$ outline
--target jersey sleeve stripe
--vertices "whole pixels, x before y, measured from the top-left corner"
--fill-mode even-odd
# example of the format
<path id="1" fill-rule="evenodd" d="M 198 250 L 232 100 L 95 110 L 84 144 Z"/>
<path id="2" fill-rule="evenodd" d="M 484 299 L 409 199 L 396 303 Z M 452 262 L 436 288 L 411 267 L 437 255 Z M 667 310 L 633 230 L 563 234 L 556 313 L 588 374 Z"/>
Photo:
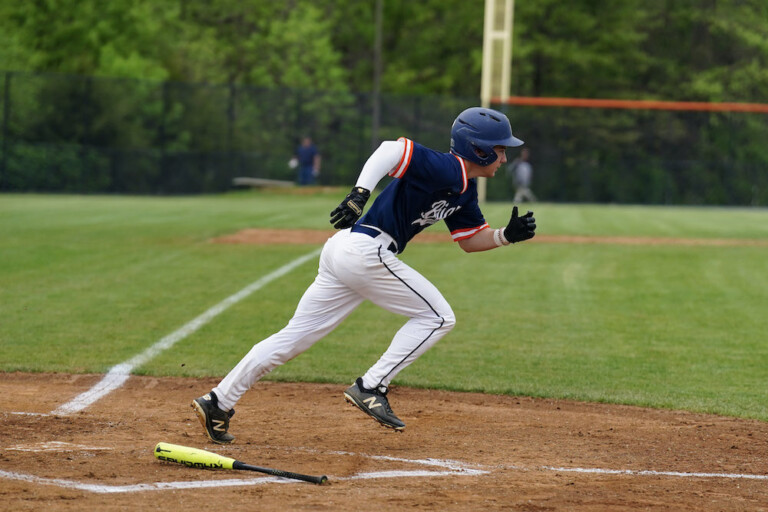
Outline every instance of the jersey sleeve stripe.
<path id="1" fill-rule="evenodd" d="M 405 149 L 402 157 L 400 161 L 395 169 L 389 173 L 389 176 L 396 178 L 402 178 L 406 171 L 410 163 L 413 152 L 413 141 L 404 137 L 398 138 L 398 141 L 405 141 Z"/>
<path id="2" fill-rule="evenodd" d="M 457 230 L 451 232 L 451 234 L 453 241 L 458 242 L 458 241 L 470 238 L 482 230 L 489 227 L 489 223 L 485 223 L 482 225 L 474 228 L 470 228 Z"/>
<path id="3" fill-rule="evenodd" d="M 462 176 L 463 184 L 462 188 L 461 193 L 463 193 L 467 190 L 468 184 L 468 179 L 467 175 L 466 162 L 459 156 L 454 154 L 453 156 L 456 157 L 460 164 Z"/>

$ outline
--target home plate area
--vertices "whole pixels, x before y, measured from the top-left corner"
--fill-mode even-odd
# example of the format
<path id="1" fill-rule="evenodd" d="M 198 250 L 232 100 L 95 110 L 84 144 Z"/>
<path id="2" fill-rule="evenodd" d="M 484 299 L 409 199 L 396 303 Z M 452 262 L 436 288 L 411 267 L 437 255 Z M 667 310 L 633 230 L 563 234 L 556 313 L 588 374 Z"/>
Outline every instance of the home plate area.
<path id="1" fill-rule="evenodd" d="M 403 433 L 389 431 L 343 401 L 344 385 L 259 382 L 239 403 L 230 430 L 236 437 L 235 444 L 223 446 L 209 443 L 188 403 L 218 382 L 213 379 L 131 377 L 121 388 L 82 411 L 64 416 L 50 414 L 60 405 L 97 383 L 102 375 L 0 373 L 0 418 L 5 436 L 0 441 L 0 496 L 8 510 L 156 510 L 183 507 L 251 508 L 261 510 L 358 510 L 416 508 L 427 510 L 648 510 L 750 510 L 768 507 L 765 490 L 768 470 L 768 427 L 766 423 L 675 411 L 660 411 L 633 407 L 392 387 L 391 406 L 408 425 Z M 157 460 L 152 452 L 158 441 L 199 448 L 252 465 L 312 475 L 327 475 L 330 481 L 322 486 L 247 471 L 199 469 Z"/>
<path id="2" fill-rule="evenodd" d="M 4 471 L 0 470 L 0 478 L 43 485 L 56 486 L 67 489 L 73 489 L 100 494 L 129 493 L 152 491 L 236 487 L 274 483 L 279 484 L 300 483 L 299 480 L 271 476 L 218 479 L 205 478 L 211 470 L 197 475 L 198 478 L 184 481 L 164 481 L 123 485 L 112 485 L 83 481 L 79 481 L 56 478 L 47 478 L 23 473 Z M 385 456 L 376 456 L 343 452 L 334 452 L 326 455 L 337 457 L 359 457 L 381 462 L 382 470 L 362 473 L 349 476 L 330 476 L 331 482 L 388 478 L 423 478 L 456 475 L 482 475 L 490 471 L 470 467 L 463 462 L 433 459 L 414 460 Z M 58 442 L 54 444 L 63 451 L 77 451 L 76 445 Z M 11 447 L 9 451 L 38 451 L 34 446 L 27 446 L 23 448 Z M 79 451 L 86 452 L 96 450 L 112 450 L 107 447 L 82 447 Z M 39 443 L 39 451 L 51 451 L 51 443 Z M 319 455 L 316 450 L 297 449 L 289 451 L 302 451 Z M 397 468 L 409 466 L 417 469 L 385 469 L 388 465 Z"/>

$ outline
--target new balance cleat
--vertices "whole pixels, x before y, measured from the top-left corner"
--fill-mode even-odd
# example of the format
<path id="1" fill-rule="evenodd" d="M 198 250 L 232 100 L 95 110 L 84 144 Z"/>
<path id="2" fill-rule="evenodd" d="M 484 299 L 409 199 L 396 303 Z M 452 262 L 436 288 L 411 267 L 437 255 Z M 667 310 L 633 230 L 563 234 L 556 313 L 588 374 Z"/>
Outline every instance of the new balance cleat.
<path id="1" fill-rule="evenodd" d="M 195 412 L 208 437 L 215 443 L 220 444 L 226 444 L 230 443 L 234 440 L 234 436 L 228 433 L 229 423 L 230 418 L 234 415 L 234 409 L 227 412 L 221 410 L 218 406 L 218 400 L 214 392 L 210 393 L 196 399 L 190 404 Z"/>
<path id="2" fill-rule="evenodd" d="M 345 400 L 358 408 L 373 418 L 385 427 L 391 428 L 397 431 L 402 431 L 405 427 L 405 423 L 398 418 L 393 412 L 386 396 L 388 391 L 382 391 L 378 389 L 368 389 L 363 386 L 362 378 L 358 378 L 355 383 L 344 392 Z"/>

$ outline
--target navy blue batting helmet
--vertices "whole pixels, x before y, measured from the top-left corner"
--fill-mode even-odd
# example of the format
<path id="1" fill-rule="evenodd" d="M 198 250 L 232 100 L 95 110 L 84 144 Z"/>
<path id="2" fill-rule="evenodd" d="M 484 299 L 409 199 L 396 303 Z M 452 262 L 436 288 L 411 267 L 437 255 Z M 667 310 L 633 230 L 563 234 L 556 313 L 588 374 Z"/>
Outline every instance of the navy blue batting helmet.
<path id="1" fill-rule="evenodd" d="M 452 126 L 451 133 L 451 142 L 450 146 L 451 152 L 467 160 L 486 166 L 492 164 L 497 158 L 494 146 L 516 147 L 522 145 L 523 141 L 513 136 L 508 118 L 502 113 L 491 109 L 479 107 L 473 107 L 465 110 L 457 117 Z"/>

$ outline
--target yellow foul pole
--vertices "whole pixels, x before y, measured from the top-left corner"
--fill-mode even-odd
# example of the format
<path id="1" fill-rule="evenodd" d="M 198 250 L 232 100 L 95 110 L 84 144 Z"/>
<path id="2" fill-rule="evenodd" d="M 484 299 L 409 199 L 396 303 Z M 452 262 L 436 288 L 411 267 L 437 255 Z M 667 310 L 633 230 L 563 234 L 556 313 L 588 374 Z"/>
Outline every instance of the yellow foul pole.
<path id="1" fill-rule="evenodd" d="M 483 53 L 481 83 L 481 105 L 486 108 L 490 107 L 492 97 L 499 97 L 503 102 L 509 97 L 510 93 L 514 0 L 485 0 L 485 5 L 483 39 Z M 478 193 L 480 201 L 484 202 L 486 198 L 486 178 L 478 178 Z"/>

